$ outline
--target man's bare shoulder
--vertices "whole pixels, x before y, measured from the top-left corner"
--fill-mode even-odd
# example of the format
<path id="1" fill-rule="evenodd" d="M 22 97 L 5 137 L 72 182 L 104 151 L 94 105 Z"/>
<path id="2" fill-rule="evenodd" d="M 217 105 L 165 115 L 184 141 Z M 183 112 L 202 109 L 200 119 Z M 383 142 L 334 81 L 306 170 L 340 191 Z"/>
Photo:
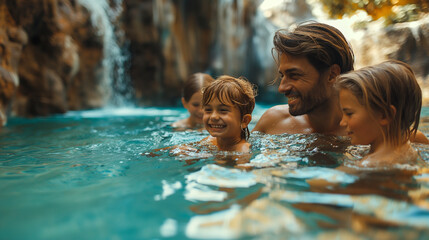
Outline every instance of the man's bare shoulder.
<path id="1" fill-rule="evenodd" d="M 261 119 L 266 118 L 263 120 L 270 120 L 273 118 L 277 119 L 282 119 L 287 118 L 291 116 L 289 112 L 289 106 L 286 104 L 282 105 L 277 105 L 270 108 L 261 116 Z"/>
<path id="2" fill-rule="evenodd" d="M 286 105 L 279 105 L 272 107 L 265 112 L 258 121 L 256 125 L 252 131 L 258 131 L 263 133 L 272 134 L 278 134 L 290 132 L 289 131 L 287 122 L 294 121 L 294 117 L 289 113 L 289 107 L 286 103 Z"/>

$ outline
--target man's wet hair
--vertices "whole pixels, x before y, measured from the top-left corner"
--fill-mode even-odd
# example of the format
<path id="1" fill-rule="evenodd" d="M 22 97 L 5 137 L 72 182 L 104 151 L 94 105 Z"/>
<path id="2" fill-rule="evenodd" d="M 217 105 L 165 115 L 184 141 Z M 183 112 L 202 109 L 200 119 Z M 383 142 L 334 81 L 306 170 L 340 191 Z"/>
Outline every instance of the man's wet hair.
<path id="1" fill-rule="evenodd" d="M 276 32 L 273 39 L 274 47 L 272 53 L 277 55 L 275 58 L 278 64 L 281 53 L 296 56 L 305 56 L 309 61 L 320 73 L 332 66 L 332 65 L 336 64 L 341 68 L 341 73 L 345 73 L 353 70 L 354 58 L 354 54 L 350 45 L 346 40 L 343 34 L 339 30 L 332 26 L 326 24 L 315 22 L 306 22 L 299 25 L 292 31 L 285 30 L 283 29 Z"/>

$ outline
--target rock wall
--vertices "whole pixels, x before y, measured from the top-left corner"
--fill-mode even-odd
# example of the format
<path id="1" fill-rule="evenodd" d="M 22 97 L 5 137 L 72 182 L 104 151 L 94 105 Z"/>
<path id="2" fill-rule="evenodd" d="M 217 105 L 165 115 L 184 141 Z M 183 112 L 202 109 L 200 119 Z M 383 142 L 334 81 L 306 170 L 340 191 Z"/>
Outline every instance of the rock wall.
<path id="1" fill-rule="evenodd" d="M 208 70 L 210 63 L 210 50 L 214 40 L 214 27 L 212 19 L 215 18 L 216 1 L 201 1 L 197 0 L 177 1 L 128 0 L 124 2 L 123 24 L 126 37 L 129 41 L 130 61 L 130 75 L 136 98 L 139 105 L 174 105 L 180 94 L 181 83 L 193 72 Z"/>
<path id="2" fill-rule="evenodd" d="M 259 63 L 253 41 L 255 16 L 257 7 L 261 1 L 242 0 L 226 1 L 206 1 L 194 0 L 180 1 L 162 0 L 158 1 L 146 0 L 107 1 L 113 8 L 115 4 L 122 4 L 123 14 L 116 21 L 116 36 L 124 48 L 128 50 L 130 58 L 124 62 L 127 68 L 123 75 L 129 76 L 133 90 L 133 98 L 137 105 L 178 105 L 183 81 L 193 72 L 207 72 L 215 77 L 224 74 L 246 77 L 257 83 L 265 68 Z M 98 108 L 104 106 L 110 93 L 106 89 L 106 71 L 103 60 L 106 54 L 104 37 L 93 23 L 103 19 L 93 19 L 91 0 L 0 0 L 0 35 L 0 118 L 4 125 L 8 115 L 29 117 L 61 113 L 71 110 Z"/>
<path id="3" fill-rule="evenodd" d="M 102 70 L 103 48 L 103 42 L 91 23 L 89 11 L 73 0 L 1 0 L 0 5 L 1 12 L 0 23 L 0 70 L 1 74 L 0 83 L 0 110 L 3 122 L 7 121 L 4 117 L 9 114 L 27 117 L 45 115 L 56 113 L 63 113 L 70 110 L 101 107 L 104 103 L 104 91 L 98 87 L 101 80 L 99 75 Z"/>
<path id="4" fill-rule="evenodd" d="M 355 51 L 356 59 L 355 68 L 359 68 L 364 66 L 376 64 L 388 59 L 396 59 L 407 63 L 411 66 L 415 73 L 423 92 L 423 105 L 429 105 L 429 15 L 417 21 L 411 22 L 394 24 L 388 27 L 380 26 L 376 22 L 363 29 L 358 31 L 358 37 L 349 39 Z"/>
<path id="5" fill-rule="evenodd" d="M 254 74 L 258 62 L 251 58 L 253 54 L 251 46 L 254 33 L 253 25 L 255 21 L 257 7 L 261 1 L 242 0 L 226 1 L 206 1 L 194 0 L 180 1 L 162 0 L 158 1 L 144 0 L 129 0 L 124 2 L 123 24 L 126 37 L 130 43 L 130 73 L 137 103 L 141 105 L 178 105 L 183 81 L 191 74 L 195 72 L 206 72 L 216 77 L 223 74 L 229 74 L 235 76 L 244 76 L 255 82 Z"/>

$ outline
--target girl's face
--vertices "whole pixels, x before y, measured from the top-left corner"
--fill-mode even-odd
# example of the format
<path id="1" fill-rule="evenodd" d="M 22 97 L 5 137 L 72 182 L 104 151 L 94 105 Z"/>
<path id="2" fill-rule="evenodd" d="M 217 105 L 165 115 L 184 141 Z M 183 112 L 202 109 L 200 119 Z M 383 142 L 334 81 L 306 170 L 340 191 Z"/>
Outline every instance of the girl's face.
<path id="1" fill-rule="evenodd" d="M 190 115 L 191 121 L 198 124 L 202 124 L 203 122 L 202 120 L 203 116 L 203 112 L 201 106 L 202 97 L 202 93 L 200 92 L 195 92 L 187 103 L 182 97 L 182 102 L 183 106 L 187 109 Z"/>
<path id="2" fill-rule="evenodd" d="M 339 94 L 340 98 L 340 105 L 343 112 L 343 117 L 340 123 L 341 126 L 346 127 L 347 134 L 351 139 L 351 143 L 354 144 L 366 145 L 371 144 L 372 148 L 376 147 L 383 143 L 383 133 L 381 127 L 381 123 L 382 119 L 381 114 L 375 114 L 378 116 L 372 116 L 370 112 L 362 105 L 351 91 L 346 89 L 341 89 Z"/>
<path id="3" fill-rule="evenodd" d="M 242 119 L 239 108 L 231 104 L 227 105 L 221 103 L 218 98 L 213 98 L 207 105 L 203 107 L 204 112 L 203 119 L 204 124 L 206 129 L 210 134 L 211 136 L 221 138 L 237 138 L 241 139 L 241 134 L 242 128 L 248 127 L 244 117 Z"/>

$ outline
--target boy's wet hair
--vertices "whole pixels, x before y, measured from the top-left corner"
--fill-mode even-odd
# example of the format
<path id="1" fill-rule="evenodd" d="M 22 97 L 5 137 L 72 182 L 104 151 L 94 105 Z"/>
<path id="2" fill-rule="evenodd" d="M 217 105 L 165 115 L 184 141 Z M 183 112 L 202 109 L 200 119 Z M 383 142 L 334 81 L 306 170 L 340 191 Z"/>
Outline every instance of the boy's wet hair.
<path id="1" fill-rule="evenodd" d="M 202 91 L 203 88 L 208 86 L 210 83 L 214 81 L 214 80 L 210 75 L 203 73 L 195 73 L 191 75 L 190 75 L 186 81 L 185 82 L 182 91 L 182 96 L 186 102 L 190 102 L 189 101 L 193 95 L 197 92 Z"/>
<path id="2" fill-rule="evenodd" d="M 254 85 L 242 77 L 238 78 L 231 77 L 231 76 L 224 75 L 219 77 L 207 87 L 203 91 L 202 106 L 208 105 L 213 99 L 217 98 L 222 104 L 229 105 L 237 106 L 240 112 L 240 116 L 242 117 L 246 114 L 252 114 L 255 104 L 256 89 Z M 247 126 L 245 129 L 242 129 L 241 137 L 246 140 L 250 137 L 250 133 Z"/>
<path id="3" fill-rule="evenodd" d="M 273 39 L 274 46 L 272 53 L 276 52 L 278 57 L 274 57 L 278 63 L 281 54 L 286 54 L 294 56 L 305 56 L 309 61 L 318 71 L 320 73 L 335 64 L 339 65 L 342 74 L 353 70 L 354 58 L 354 54 L 350 45 L 346 40 L 343 34 L 336 28 L 326 24 L 315 22 L 306 22 L 299 25 L 292 31 L 285 30 L 285 29 L 277 31 Z"/>
<path id="4" fill-rule="evenodd" d="M 379 64 L 363 68 L 356 71 L 341 75 L 337 79 L 335 85 L 337 89 L 346 89 L 351 91 L 356 97 L 360 103 L 373 113 L 379 113 L 391 120 L 386 129 L 382 131 L 384 135 L 384 139 L 393 146 L 397 146 L 409 140 L 411 135 L 415 135 L 418 129 L 421 109 L 422 105 L 422 94 L 421 89 L 410 66 L 408 64 L 395 60 L 389 60 Z M 390 107 L 392 104 L 396 109 L 396 114 Z"/>

